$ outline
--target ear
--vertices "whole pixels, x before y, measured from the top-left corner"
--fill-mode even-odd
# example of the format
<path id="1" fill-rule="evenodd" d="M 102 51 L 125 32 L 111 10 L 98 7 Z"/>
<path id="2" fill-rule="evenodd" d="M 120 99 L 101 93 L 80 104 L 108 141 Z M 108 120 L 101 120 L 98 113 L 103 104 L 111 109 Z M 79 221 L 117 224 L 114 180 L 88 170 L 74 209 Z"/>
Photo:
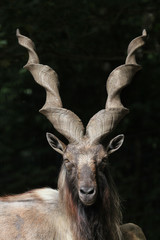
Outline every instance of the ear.
<path id="1" fill-rule="evenodd" d="M 55 136 L 54 135 L 50 133 L 46 133 L 47 140 L 49 144 L 54 150 L 58 152 L 59 152 L 62 156 L 66 147 L 66 145 Z"/>
<path id="2" fill-rule="evenodd" d="M 116 151 L 120 148 L 123 143 L 124 139 L 124 135 L 122 134 L 120 135 L 119 135 L 112 139 L 109 144 L 107 148 L 108 155 L 109 154 L 110 154 Z"/>

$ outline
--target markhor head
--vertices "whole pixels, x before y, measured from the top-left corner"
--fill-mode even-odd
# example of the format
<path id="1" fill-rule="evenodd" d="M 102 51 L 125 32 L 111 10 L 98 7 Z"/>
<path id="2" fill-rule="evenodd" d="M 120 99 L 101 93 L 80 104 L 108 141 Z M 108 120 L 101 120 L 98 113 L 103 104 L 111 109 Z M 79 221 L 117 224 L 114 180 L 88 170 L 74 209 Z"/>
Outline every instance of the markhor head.
<path id="1" fill-rule="evenodd" d="M 39 59 L 34 49 L 34 43 L 28 38 L 20 34 L 19 30 L 17 30 L 18 43 L 27 49 L 29 54 L 29 59 L 27 63 L 24 67 L 29 70 L 38 84 L 45 88 L 46 92 L 46 101 L 40 112 L 45 115 L 57 131 L 63 135 L 68 141 L 68 145 L 66 145 L 54 135 L 50 133 L 47 133 L 47 139 L 51 147 L 58 152 L 63 155 L 63 168 L 71 186 L 73 185 L 76 190 L 79 199 L 82 204 L 86 206 L 90 206 L 94 204 L 101 193 L 100 187 L 107 181 L 107 176 L 108 156 L 112 153 L 120 148 L 124 139 L 124 135 L 119 135 L 111 140 L 107 146 L 102 145 L 102 139 L 109 135 L 111 131 L 115 128 L 122 118 L 128 113 L 128 109 L 123 106 L 120 99 L 121 90 L 130 83 L 132 78 L 137 71 L 141 69 L 140 65 L 137 64 L 135 56 L 136 50 L 144 45 L 146 36 L 146 31 L 144 30 L 141 36 L 134 39 L 129 45 L 125 64 L 118 67 L 112 71 L 108 78 L 106 86 L 108 95 L 105 108 L 96 113 L 89 121 L 86 130 L 78 116 L 71 111 L 62 107 L 62 104 L 58 89 L 58 78 L 56 72 L 49 67 L 39 63 Z"/>

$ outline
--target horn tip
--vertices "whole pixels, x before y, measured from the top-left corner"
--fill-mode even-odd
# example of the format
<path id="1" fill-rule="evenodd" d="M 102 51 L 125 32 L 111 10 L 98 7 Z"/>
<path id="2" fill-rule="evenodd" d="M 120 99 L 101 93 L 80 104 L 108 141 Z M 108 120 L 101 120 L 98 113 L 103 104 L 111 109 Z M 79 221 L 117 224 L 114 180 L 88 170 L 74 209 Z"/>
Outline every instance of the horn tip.
<path id="1" fill-rule="evenodd" d="M 16 32 L 16 36 L 19 36 L 20 35 L 20 31 L 17 27 Z"/>
<path id="2" fill-rule="evenodd" d="M 146 29 L 143 29 L 142 34 L 142 36 L 146 37 L 147 36 L 147 32 Z"/>

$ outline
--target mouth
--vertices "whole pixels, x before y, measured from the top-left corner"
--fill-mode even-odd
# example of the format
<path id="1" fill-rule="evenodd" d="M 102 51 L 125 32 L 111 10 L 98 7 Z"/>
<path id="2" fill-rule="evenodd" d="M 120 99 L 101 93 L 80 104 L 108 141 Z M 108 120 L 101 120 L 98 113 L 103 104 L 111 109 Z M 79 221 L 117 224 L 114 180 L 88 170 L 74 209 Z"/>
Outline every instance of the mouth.
<path id="1" fill-rule="evenodd" d="M 89 200 L 85 200 L 80 198 L 81 201 L 83 205 L 88 206 L 90 206 L 94 204 L 96 200 L 97 199 Z"/>

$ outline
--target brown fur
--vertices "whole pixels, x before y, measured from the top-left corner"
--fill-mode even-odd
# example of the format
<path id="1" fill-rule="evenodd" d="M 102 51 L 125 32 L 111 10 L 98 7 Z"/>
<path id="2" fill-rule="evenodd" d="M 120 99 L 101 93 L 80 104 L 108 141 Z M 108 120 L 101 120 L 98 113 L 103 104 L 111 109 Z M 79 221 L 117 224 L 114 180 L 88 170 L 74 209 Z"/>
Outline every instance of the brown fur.
<path id="1" fill-rule="evenodd" d="M 123 240 L 146 240 L 145 236 L 141 228 L 138 226 L 132 223 L 127 223 L 129 224 L 124 224 L 121 226 L 121 230 L 123 234 Z"/>
<path id="2" fill-rule="evenodd" d="M 85 207 L 80 201 L 78 197 L 77 189 L 72 185 L 75 184 L 74 179 L 67 179 L 67 174 L 64 165 L 61 171 L 59 182 L 60 196 L 63 201 L 65 205 L 68 216 L 71 220 L 72 224 L 72 229 L 74 233 L 76 240 L 91 240 L 89 239 L 95 240 L 108 239 L 117 240 L 121 239 L 120 227 L 119 229 L 121 215 L 120 211 L 119 200 L 117 193 L 113 188 L 111 193 L 108 185 L 105 186 L 105 182 L 102 182 L 103 178 L 99 184 L 103 183 L 104 189 L 102 187 L 100 195 L 97 200 L 97 201 L 94 205 L 89 207 Z M 108 173 L 108 180 L 112 186 L 114 188 L 110 177 Z M 112 214 L 108 214 L 111 210 Z"/>
<path id="3" fill-rule="evenodd" d="M 74 240 L 145 240 L 143 233 L 139 228 L 132 225 L 122 225 L 120 228 L 121 220 L 121 215 L 119 199 L 109 172 L 108 162 L 102 162 L 103 157 L 106 157 L 106 153 L 101 145 L 97 146 L 91 146 L 89 150 L 88 145 L 82 146 L 77 146 L 75 153 L 74 150 L 74 146 L 69 147 L 69 148 L 64 155 L 64 159 L 68 158 L 71 159 L 71 164 L 64 160 L 60 174 L 58 184 L 59 188 L 59 192 L 51 189 L 38 189 L 30 191 L 26 193 L 12 196 L 7 196 L 0 198 L 0 240 Z M 90 182 L 96 184 L 98 190 L 95 202 L 90 206 L 85 206 L 80 200 L 78 190 L 79 185 L 84 182 L 86 184 L 88 180 L 87 176 L 90 176 Z"/>

